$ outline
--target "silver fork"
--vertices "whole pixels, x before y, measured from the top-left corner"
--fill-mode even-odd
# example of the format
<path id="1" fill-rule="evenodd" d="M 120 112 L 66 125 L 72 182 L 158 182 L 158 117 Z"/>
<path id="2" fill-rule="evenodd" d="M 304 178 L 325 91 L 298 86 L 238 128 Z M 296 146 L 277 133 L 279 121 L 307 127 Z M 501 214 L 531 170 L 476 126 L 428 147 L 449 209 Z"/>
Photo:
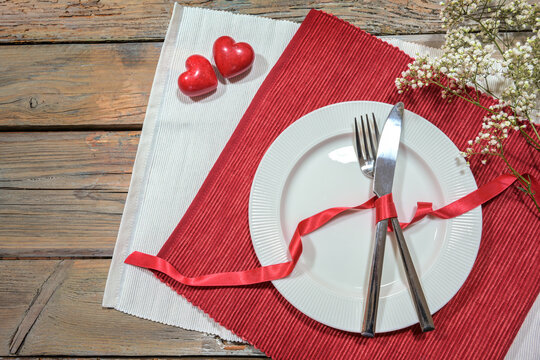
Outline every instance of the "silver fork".
<path id="1" fill-rule="evenodd" d="M 374 178 L 374 169 L 378 146 L 379 132 L 374 114 L 372 112 L 372 120 L 370 123 L 368 114 L 365 115 L 365 122 L 363 116 L 360 116 L 362 133 L 360 137 L 357 119 L 355 117 L 355 139 L 356 149 L 362 173 L 369 178 Z"/>

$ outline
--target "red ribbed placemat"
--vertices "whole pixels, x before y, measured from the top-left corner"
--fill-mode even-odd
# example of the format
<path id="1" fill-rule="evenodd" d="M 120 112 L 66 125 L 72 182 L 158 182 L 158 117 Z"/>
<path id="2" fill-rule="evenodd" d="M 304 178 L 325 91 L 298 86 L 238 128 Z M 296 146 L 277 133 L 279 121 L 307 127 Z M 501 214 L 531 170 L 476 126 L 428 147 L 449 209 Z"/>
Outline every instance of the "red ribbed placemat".
<path id="1" fill-rule="evenodd" d="M 189 209 L 159 254 L 187 277 L 216 272 L 243 270 L 259 266 L 250 240 L 248 222 L 248 202 L 251 184 L 258 165 L 267 148 L 286 127 L 305 114 L 328 104 L 352 100 L 368 100 L 392 103 L 403 101 L 408 109 L 433 122 L 461 148 L 479 129 L 482 111 L 466 102 L 457 100 L 450 104 L 440 98 L 439 90 L 433 88 L 398 96 L 393 82 L 412 60 L 406 54 L 349 24 L 323 12 L 311 11 L 261 87 Z M 270 284 L 233 288 L 190 288 L 175 282 L 163 275 L 157 276 L 221 324 L 274 358 L 385 359 L 416 358 L 503 358 L 540 289 L 538 278 L 540 271 L 538 235 L 540 230 L 537 212 L 517 189 L 513 188 L 484 206 L 483 236 L 477 260 L 471 274 L 458 294 L 434 316 L 437 329 L 432 333 L 420 334 L 417 326 L 369 339 L 325 326 L 305 316 L 289 304 Z M 527 162 L 517 162 L 519 169 L 538 176 L 538 156 L 521 143 L 516 142 L 508 148 Z M 505 167 L 493 164 L 488 167 L 473 167 L 477 182 L 483 184 L 500 173 Z"/>

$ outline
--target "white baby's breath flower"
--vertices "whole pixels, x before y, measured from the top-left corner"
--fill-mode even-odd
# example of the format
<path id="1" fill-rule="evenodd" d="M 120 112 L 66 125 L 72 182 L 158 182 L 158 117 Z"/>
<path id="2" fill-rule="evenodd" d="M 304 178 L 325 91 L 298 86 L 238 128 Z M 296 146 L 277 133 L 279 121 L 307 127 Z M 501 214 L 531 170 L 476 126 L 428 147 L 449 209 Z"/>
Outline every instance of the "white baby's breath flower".
<path id="1" fill-rule="evenodd" d="M 540 124 L 539 97 L 540 71 L 540 11 L 537 3 L 529 3 L 525 0 L 449 0 L 442 3 L 441 18 L 447 31 L 442 49 L 443 53 L 441 57 L 417 56 L 396 84 L 399 94 L 433 84 L 442 88 L 441 96 L 449 101 L 456 97 L 462 97 L 469 101 L 479 104 L 481 91 L 490 91 L 482 80 L 497 74 L 508 78 L 511 82 L 498 97 L 499 103 L 489 107 L 490 113 L 484 120 L 481 126 L 482 130 L 473 142 L 477 146 L 483 146 L 484 151 L 498 151 L 502 141 L 508 137 L 509 130 L 523 132 L 527 125 Z M 526 26 L 532 30 L 532 35 L 523 42 L 518 42 L 510 46 L 501 42 L 498 32 L 501 28 L 509 26 L 518 29 Z M 494 52 L 500 52 L 501 60 L 493 57 Z M 491 139 L 497 139 L 496 145 Z M 537 140 L 540 145 L 540 135 Z"/>
<path id="2" fill-rule="evenodd" d="M 446 30 L 445 43 L 442 48 L 442 56 L 437 58 L 418 55 L 414 60 L 395 82 L 399 94 L 429 86 L 437 86 L 441 88 L 441 97 L 450 102 L 457 97 L 483 108 L 486 112 L 477 135 L 474 139 L 467 142 L 467 148 L 461 153 L 468 167 L 473 158 L 480 157 L 481 164 L 487 164 L 487 157 L 494 156 L 502 159 L 512 173 L 519 175 L 505 156 L 504 145 L 510 135 L 523 136 L 535 151 L 540 151 L 540 113 L 539 109 L 540 65 L 540 11 L 538 2 L 529 2 L 525 0 L 448 0 L 441 3 L 442 8 L 441 13 L 442 27 Z M 498 32 L 502 29 L 531 30 L 532 34 L 525 42 L 511 44 Z M 499 93 L 494 94 L 488 86 L 487 78 L 495 75 L 506 77 L 508 85 Z M 521 179 L 524 191 L 533 201 L 540 213 L 540 207 L 526 181 Z M 482 91 L 496 98 L 498 102 L 486 108 Z M 492 57 L 495 52 L 500 58 Z"/>

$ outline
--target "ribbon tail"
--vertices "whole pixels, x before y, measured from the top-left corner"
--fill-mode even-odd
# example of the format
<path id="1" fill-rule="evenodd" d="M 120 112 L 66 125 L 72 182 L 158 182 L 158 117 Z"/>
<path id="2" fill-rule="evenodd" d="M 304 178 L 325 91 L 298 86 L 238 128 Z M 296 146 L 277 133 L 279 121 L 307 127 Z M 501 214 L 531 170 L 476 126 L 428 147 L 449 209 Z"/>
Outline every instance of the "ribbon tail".
<path id="1" fill-rule="evenodd" d="M 515 176 L 508 174 L 504 174 L 485 184 L 469 194 L 437 210 L 433 211 L 432 215 L 443 219 L 447 219 L 455 217 L 467 212 L 483 204 L 492 199 L 504 191 L 515 182 L 519 180 Z"/>
<path id="2" fill-rule="evenodd" d="M 151 255 L 135 251 L 126 258 L 124 263 L 160 272 L 185 285 L 201 287 L 228 286 L 235 286 L 255 284 L 282 278 L 288 276 L 293 269 L 295 264 L 291 261 L 238 272 L 229 272 L 217 273 L 193 277 L 188 277 L 183 275 L 171 264 L 164 259 Z"/>
<path id="3" fill-rule="evenodd" d="M 337 216 L 352 209 L 366 209 L 375 207 L 375 197 L 366 202 L 356 207 L 342 207 L 330 208 L 303 220 L 299 223 L 289 245 L 289 252 L 292 260 L 287 262 L 260 267 L 242 271 L 217 273 L 193 277 L 188 277 L 182 274 L 169 262 L 159 257 L 136 251 L 130 254 L 124 262 L 128 264 L 160 272 L 185 285 L 202 287 L 223 286 L 238 286 L 254 284 L 280 279 L 289 275 L 293 270 L 303 251 L 301 236 L 306 235 L 318 229 Z"/>

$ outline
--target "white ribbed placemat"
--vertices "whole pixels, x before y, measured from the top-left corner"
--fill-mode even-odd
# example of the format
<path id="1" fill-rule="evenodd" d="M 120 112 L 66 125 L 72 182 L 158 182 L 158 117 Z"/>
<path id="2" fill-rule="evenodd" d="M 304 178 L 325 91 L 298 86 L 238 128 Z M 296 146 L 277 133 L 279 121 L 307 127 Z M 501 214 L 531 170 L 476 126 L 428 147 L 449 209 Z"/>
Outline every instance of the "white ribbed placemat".
<path id="1" fill-rule="evenodd" d="M 227 340 L 242 341 L 233 333 L 217 324 L 207 315 L 153 276 L 149 271 L 123 264 L 124 259 L 134 250 L 156 255 L 187 209 L 264 79 L 283 51 L 298 28 L 299 24 L 253 16 L 175 5 L 156 71 L 129 189 L 104 295 L 103 305 L 139 317 L 183 328 L 217 335 Z M 200 54 L 212 61 L 212 44 L 221 35 L 229 35 L 236 40 L 250 43 L 257 54 L 250 74 L 229 81 L 219 77 L 220 83 L 216 92 L 194 101 L 177 91 L 177 77 L 184 69 L 185 59 L 192 54 Z M 539 300 L 537 300 L 506 358 L 539 358 L 535 340 L 540 332 Z M 384 39 L 411 56 L 422 54 L 440 55 L 441 50 L 393 39 Z M 501 79 L 491 79 L 490 88 L 496 88 Z"/>
<path id="2" fill-rule="evenodd" d="M 241 340 L 229 331 L 216 324 L 209 317 L 154 277 L 149 271 L 122 264 L 128 254 L 135 250 L 153 254 L 157 253 L 184 214 L 265 77 L 282 53 L 299 26 L 295 23 L 233 13 L 180 6 L 176 3 L 157 67 L 134 167 L 133 174 L 104 295 L 103 306 L 111 307 L 136 316 L 172 325 L 218 335 L 227 340 Z M 187 57 L 193 54 L 203 55 L 213 63 L 212 48 L 214 41 L 222 35 L 229 35 L 237 41 L 245 41 L 252 45 L 256 54 L 254 64 L 249 74 L 230 81 L 219 78 L 218 91 L 194 101 L 178 92 L 177 78 L 185 69 L 184 64 Z"/>

